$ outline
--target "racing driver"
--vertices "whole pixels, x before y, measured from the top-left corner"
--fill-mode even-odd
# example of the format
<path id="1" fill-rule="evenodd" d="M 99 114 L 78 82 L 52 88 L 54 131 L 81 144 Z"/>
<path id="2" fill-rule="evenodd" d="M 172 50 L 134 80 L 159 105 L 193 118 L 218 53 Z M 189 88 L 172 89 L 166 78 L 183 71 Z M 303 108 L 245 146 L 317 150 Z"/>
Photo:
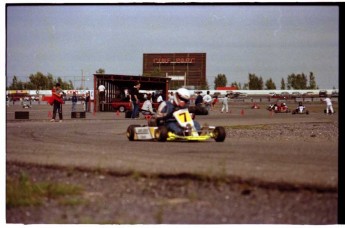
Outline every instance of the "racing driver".
<path id="1" fill-rule="evenodd" d="M 183 135 L 183 131 L 176 120 L 173 115 L 174 112 L 180 109 L 187 109 L 190 103 L 190 94 L 188 90 L 184 88 L 180 88 L 175 92 L 172 103 L 171 101 L 163 101 L 159 106 L 156 114 L 157 118 L 160 118 L 165 120 L 165 124 L 168 129 L 169 130 L 178 135 Z M 200 124 L 196 121 L 193 120 L 194 124 L 194 126 L 199 133 L 200 130 Z"/>

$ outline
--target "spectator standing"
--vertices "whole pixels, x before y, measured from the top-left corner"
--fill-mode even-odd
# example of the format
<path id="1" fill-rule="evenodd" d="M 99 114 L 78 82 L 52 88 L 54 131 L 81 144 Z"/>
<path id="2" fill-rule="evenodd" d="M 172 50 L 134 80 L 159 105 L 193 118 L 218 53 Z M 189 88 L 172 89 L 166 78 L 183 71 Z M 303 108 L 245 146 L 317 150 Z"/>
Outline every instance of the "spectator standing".
<path id="1" fill-rule="evenodd" d="M 55 87 L 52 89 L 53 105 L 53 115 L 51 120 L 49 121 L 54 122 L 55 122 L 56 114 L 58 110 L 59 118 L 59 122 L 62 122 L 63 117 L 62 112 L 62 106 L 63 102 L 62 98 L 63 92 L 60 86 L 60 83 L 56 83 Z"/>
<path id="2" fill-rule="evenodd" d="M 90 112 L 90 93 L 88 92 L 86 93 L 85 102 L 85 110 L 86 112 Z"/>
<path id="3" fill-rule="evenodd" d="M 195 100 L 195 105 L 196 107 L 201 106 L 203 101 L 203 96 L 202 98 L 201 92 L 197 92 L 198 95 L 197 96 Z"/>
<path id="4" fill-rule="evenodd" d="M 139 111 L 139 103 L 140 105 L 139 96 L 140 83 L 138 80 L 132 89 L 131 94 L 132 108 L 133 106 L 131 118 L 134 119 L 136 119 Z"/>
<path id="5" fill-rule="evenodd" d="M 99 85 L 98 89 L 99 93 L 99 102 L 101 103 L 105 103 L 105 89 L 106 89 L 104 85 L 100 84 L 102 85 Z"/>
<path id="6" fill-rule="evenodd" d="M 215 94 L 212 102 L 212 109 L 213 111 L 215 104 L 216 106 L 216 102 L 217 104 L 219 100 L 218 101 L 218 96 L 216 95 Z"/>
<path id="7" fill-rule="evenodd" d="M 77 100 L 76 92 L 73 92 L 72 99 L 72 112 L 75 112 L 76 111 L 76 107 L 78 99 Z"/>
<path id="8" fill-rule="evenodd" d="M 212 96 L 211 98 L 210 93 L 208 90 L 207 93 L 203 98 L 203 103 L 204 103 L 207 110 L 210 111 L 211 103 L 212 105 Z"/>
<path id="9" fill-rule="evenodd" d="M 328 97 L 327 96 L 324 100 L 324 101 L 326 104 L 326 114 L 333 114 L 334 112 L 331 99 Z"/>
<path id="10" fill-rule="evenodd" d="M 227 93 L 223 99 L 222 97 L 222 102 L 221 100 L 222 103 L 222 107 L 221 112 L 222 114 L 225 110 L 227 114 L 229 112 L 228 107 L 228 99 L 229 95 Z"/>

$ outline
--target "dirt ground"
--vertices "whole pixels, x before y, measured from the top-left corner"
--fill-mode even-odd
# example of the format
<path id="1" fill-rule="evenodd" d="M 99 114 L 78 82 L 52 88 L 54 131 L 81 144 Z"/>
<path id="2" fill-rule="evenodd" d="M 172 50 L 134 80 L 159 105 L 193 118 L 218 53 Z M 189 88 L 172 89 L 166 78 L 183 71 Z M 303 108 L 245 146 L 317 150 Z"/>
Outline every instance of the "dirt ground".
<path id="1" fill-rule="evenodd" d="M 126 128 L 131 124 L 146 124 L 145 119 L 135 120 L 124 119 L 124 113 L 87 113 L 86 119 L 71 119 L 68 103 L 64 107 L 64 122 L 49 123 L 51 109 L 50 105 L 33 105 L 31 109 L 27 109 L 30 113 L 30 120 L 14 120 L 14 112 L 25 110 L 19 106 L 7 106 L 6 143 L 6 175 L 13 177 L 25 172 L 34 182 L 47 181 L 73 184 L 83 188 L 83 193 L 77 197 L 78 204 L 66 205 L 57 200 L 48 199 L 40 206 L 6 208 L 6 223 L 43 224 L 337 224 L 338 182 L 338 115 L 327 115 L 323 114 L 324 104 L 305 104 L 310 111 L 310 115 L 275 114 L 268 112 L 263 103 L 260 109 L 252 110 L 249 103 L 232 103 L 230 107 L 231 113 L 220 113 L 219 106 L 207 116 L 196 116 L 199 123 L 227 127 L 227 138 L 222 144 L 214 141 L 198 143 L 166 142 L 129 142 L 125 135 Z M 293 102 L 290 107 L 296 106 Z"/>

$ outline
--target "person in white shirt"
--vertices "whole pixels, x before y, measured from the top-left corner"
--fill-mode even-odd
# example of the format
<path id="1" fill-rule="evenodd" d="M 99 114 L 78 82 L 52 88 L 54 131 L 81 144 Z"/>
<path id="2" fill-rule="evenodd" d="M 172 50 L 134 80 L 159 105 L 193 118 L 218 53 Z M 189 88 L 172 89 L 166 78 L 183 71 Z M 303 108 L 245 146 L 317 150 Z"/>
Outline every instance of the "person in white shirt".
<path id="1" fill-rule="evenodd" d="M 226 94 L 224 98 L 221 99 L 222 105 L 221 113 L 223 113 L 225 110 L 227 114 L 229 110 L 228 109 L 228 94 Z"/>
<path id="2" fill-rule="evenodd" d="M 212 105 L 212 96 L 211 98 L 210 93 L 208 90 L 207 93 L 203 98 L 203 103 L 204 103 L 207 110 L 210 111 L 211 103 Z"/>
<path id="3" fill-rule="evenodd" d="M 327 96 L 324 100 L 326 104 L 326 113 L 329 114 L 333 114 L 334 112 L 331 99 L 328 97 Z"/>
<path id="4" fill-rule="evenodd" d="M 156 102 L 159 103 L 163 101 L 163 99 L 160 93 L 157 98 Z"/>
<path id="5" fill-rule="evenodd" d="M 101 86 L 100 84 L 98 88 L 99 94 L 100 99 L 99 97 L 99 99 L 100 103 L 105 101 L 105 86 L 101 84 Z"/>
<path id="6" fill-rule="evenodd" d="M 147 94 L 146 99 L 141 108 L 141 112 L 144 116 L 147 115 L 154 115 L 154 113 L 151 100 L 151 94 Z"/>

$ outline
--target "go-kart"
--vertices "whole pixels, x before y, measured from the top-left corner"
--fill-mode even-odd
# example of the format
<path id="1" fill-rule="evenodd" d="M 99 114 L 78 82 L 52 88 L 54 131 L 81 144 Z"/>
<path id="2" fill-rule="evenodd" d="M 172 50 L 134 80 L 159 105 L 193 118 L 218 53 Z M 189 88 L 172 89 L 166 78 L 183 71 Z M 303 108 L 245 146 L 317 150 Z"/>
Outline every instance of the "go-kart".
<path id="1" fill-rule="evenodd" d="M 202 127 L 200 133 L 196 130 L 192 116 L 188 110 L 189 109 L 181 109 L 174 112 L 173 116 L 176 120 L 178 124 L 182 129 L 183 135 L 178 135 L 168 130 L 165 124 L 165 120 L 161 118 L 152 119 L 148 121 L 148 125 L 130 125 L 127 129 L 127 138 L 131 141 L 147 140 L 151 140 L 163 142 L 168 141 L 205 141 L 213 138 L 217 142 L 223 142 L 226 137 L 226 132 L 224 127 L 219 126 L 215 127 L 206 125 Z"/>
<path id="2" fill-rule="evenodd" d="M 268 106 L 267 109 L 267 110 L 272 111 L 274 111 L 276 113 L 289 113 L 292 111 L 286 106 L 274 104 L 272 106 L 272 104 Z"/>
<path id="3" fill-rule="evenodd" d="M 307 114 L 308 116 L 309 112 L 306 108 L 301 106 L 302 107 L 299 107 L 292 111 L 292 114 Z"/>

